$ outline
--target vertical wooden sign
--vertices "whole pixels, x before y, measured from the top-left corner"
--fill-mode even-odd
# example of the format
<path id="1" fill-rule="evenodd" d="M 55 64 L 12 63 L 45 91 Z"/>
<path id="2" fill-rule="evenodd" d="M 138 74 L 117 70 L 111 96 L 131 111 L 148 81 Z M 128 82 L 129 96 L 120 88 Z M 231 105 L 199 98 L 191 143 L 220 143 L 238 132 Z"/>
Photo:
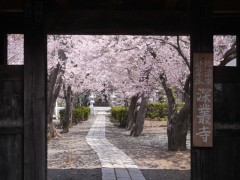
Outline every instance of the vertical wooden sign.
<path id="1" fill-rule="evenodd" d="M 193 56 L 193 146 L 198 147 L 213 147 L 213 53 L 194 53 Z"/>

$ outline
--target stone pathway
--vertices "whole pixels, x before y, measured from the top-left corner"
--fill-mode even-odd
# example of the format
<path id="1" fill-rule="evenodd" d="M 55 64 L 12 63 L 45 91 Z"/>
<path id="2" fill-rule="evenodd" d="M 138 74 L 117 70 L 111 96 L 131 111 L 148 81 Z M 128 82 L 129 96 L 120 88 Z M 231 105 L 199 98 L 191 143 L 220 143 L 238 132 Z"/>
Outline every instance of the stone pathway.
<path id="1" fill-rule="evenodd" d="M 96 119 L 94 123 L 88 133 L 86 137 L 87 142 L 97 154 L 100 160 L 102 168 L 102 180 L 145 180 L 145 179 L 141 172 L 135 163 L 121 150 L 116 147 L 108 141 L 105 137 L 105 121 L 107 120 L 106 113 L 104 112 L 98 112 Z"/>

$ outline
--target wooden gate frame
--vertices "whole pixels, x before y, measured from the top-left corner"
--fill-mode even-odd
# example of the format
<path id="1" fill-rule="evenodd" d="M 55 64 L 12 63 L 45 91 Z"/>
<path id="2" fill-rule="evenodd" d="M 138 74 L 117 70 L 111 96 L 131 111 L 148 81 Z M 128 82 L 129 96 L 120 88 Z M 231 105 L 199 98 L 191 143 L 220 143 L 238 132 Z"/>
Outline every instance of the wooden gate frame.
<path id="1" fill-rule="evenodd" d="M 211 1 L 200 0 L 198 1 L 192 0 L 191 17 L 172 16 L 155 11 L 90 11 L 68 12 L 62 11 L 50 12 L 46 17 L 43 4 L 46 0 L 27 0 L 25 4 L 23 20 L 20 15 L 15 19 L 14 14 L 6 18 L 12 22 L 16 22 L 16 26 L 10 25 L 6 29 L 4 26 L 4 31 L 8 33 L 14 32 L 14 27 L 24 25 L 24 28 L 20 27 L 20 32 L 23 32 L 25 37 L 24 50 L 25 54 L 24 63 L 24 163 L 24 180 L 42 180 L 47 179 L 47 142 L 46 138 L 47 124 L 46 118 L 47 96 L 47 34 L 55 33 L 58 34 L 111 34 L 133 34 L 176 35 L 176 34 L 187 35 L 191 34 L 191 60 L 194 53 L 212 53 L 212 39 L 213 33 L 231 33 L 239 35 L 240 29 L 234 24 L 240 20 L 239 16 L 225 14 L 213 18 L 213 9 Z M 213 157 L 213 152 L 211 148 L 192 147 L 191 152 L 191 179 L 214 179 L 213 175 L 214 170 Z M 169 19 L 174 19 L 170 24 Z M 228 26 L 235 28 L 230 30 Z M 2 25 L 5 21 L 1 19 Z M 76 21 L 71 21 L 73 17 Z M 107 20 L 105 22 L 99 20 Z"/>

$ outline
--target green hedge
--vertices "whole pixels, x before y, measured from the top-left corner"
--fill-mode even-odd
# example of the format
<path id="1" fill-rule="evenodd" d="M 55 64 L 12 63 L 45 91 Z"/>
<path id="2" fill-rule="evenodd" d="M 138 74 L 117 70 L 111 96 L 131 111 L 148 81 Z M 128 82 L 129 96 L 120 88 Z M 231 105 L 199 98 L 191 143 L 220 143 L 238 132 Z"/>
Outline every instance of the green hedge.
<path id="1" fill-rule="evenodd" d="M 161 103 L 148 103 L 147 108 L 146 117 L 148 118 L 161 120 L 162 119 L 166 119 L 166 118 L 168 115 L 168 104 L 165 102 Z"/>
<path id="2" fill-rule="evenodd" d="M 120 122 L 120 127 L 126 127 L 126 123 L 128 111 L 129 110 L 125 107 L 119 106 L 115 106 L 113 107 L 112 107 L 111 111 L 112 117 L 116 120 Z"/>
<path id="3" fill-rule="evenodd" d="M 147 109 L 146 116 L 148 118 L 162 120 L 167 120 L 168 112 L 168 103 L 166 102 L 162 102 L 164 103 L 150 103 L 147 105 Z M 184 103 L 178 103 L 176 104 L 177 110 L 178 112 L 184 105 Z"/>
<path id="4" fill-rule="evenodd" d="M 60 119 L 60 124 L 62 125 L 64 120 L 65 110 L 66 109 L 62 109 L 59 111 Z"/>
<path id="5" fill-rule="evenodd" d="M 156 119 L 159 120 L 167 120 L 168 112 L 168 103 L 166 102 L 162 102 L 164 103 L 148 103 L 147 107 L 146 118 Z M 114 119 L 120 122 L 120 126 L 122 127 L 126 127 L 127 115 L 128 111 L 126 107 L 116 106 L 114 108 L 113 106 L 111 112 Z M 177 106 L 176 104 L 178 112 L 184 105 L 184 103 L 178 103 Z M 137 111 L 136 112 L 137 114 Z"/>
<path id="6" fill-rule="evenodd" d="M 89 116 L 90 112 L 90 108 L 89 107 L 79 106 L 80 107 L 75 107 L 72 112 L 72 122 L 73 124 L 77 124 L 78 122 L 87 120 Z M 59 111 L 60 117 L 60 122 L 62 125 L 62 123 L 64 119 L 64 117 L 65 109 L 63 109 Z"/>
<path id="7" fill-rule="evenodd" d="M 90 108 L 88 107 L 80 106 L 75 108 L 74 108 L 72 116 L 72 120 L 74 124 L 75 122 L 75 124 L 81 121 L 84 121 L 88 119 L 90 112 Z"/>

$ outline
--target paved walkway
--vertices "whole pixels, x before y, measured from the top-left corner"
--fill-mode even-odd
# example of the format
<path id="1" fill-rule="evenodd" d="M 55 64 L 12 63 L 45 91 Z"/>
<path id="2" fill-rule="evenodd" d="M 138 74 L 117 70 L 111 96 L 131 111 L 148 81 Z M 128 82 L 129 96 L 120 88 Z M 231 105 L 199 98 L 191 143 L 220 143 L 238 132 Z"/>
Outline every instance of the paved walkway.
<path id="1" fill-rule="evenodd" d="M 132 160 L 122 151 L 109 142 L 105 137 L 105 121 L 107 120 L 106 113 L 104 112 L 98 112 L 97 116 L 96 114 L 96 119 L 94 123 L 88 133 L 86 137 L 87 142 L 97 154 L 100 160 L 102 167 L 102 180 L 145 180 L 145 179 L 141 172 Z"/>

